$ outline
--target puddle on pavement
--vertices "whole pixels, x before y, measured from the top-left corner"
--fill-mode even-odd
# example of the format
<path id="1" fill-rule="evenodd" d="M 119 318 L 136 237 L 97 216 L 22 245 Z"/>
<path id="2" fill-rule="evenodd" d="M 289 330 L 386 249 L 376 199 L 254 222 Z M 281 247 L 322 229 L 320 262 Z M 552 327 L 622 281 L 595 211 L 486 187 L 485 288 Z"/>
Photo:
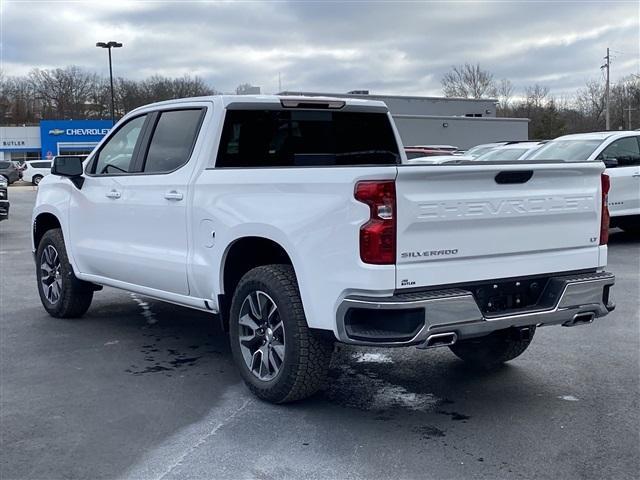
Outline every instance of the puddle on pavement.
<path id="1" fill-rule="evenodd" d="M 215 355 L 223 354 L 213 347 L 212 338 L 214 334 L 208 333 L 201 344 L 194 344 L 192 339 L 187 346 L 179 345 L 183 337 L 178 334 L 173 326 L 162 325 L 163 322 L 159 322 L 160 316 L 152 310 L 152 305 L 134 293 L 129 293 L 132 300 L 137 303 L 141 310 L 140 313 L 145 319 L 142 336 L 146 339 L 139 349 L 144 358 L 139 362 L 131 365 L 124 371 L 132 375 L 155 374 L 163 374 L 170 377 L 175 373 L 183 374 L 187 372 L 193 373 L 192 367 L 197 366 L 200 361 Z M 224 374 L 224 369 L 218 367 L 213 371 Z M 195 373 L 204 376 L 209 375 L 208 371 Z"/>

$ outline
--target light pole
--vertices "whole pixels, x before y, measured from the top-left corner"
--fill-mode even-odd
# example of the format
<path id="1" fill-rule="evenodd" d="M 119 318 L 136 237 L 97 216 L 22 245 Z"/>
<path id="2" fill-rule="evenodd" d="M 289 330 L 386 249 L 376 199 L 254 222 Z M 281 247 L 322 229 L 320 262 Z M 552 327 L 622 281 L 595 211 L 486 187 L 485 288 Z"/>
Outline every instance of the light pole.
<path id="1" fill-rule="evenodd" d="M 100 42 L 96 43 L 96 47 L 108 49 L 109 67 L 110 81 L 111 103 L 111 113 L 112 125 L 115 124 L 114 103 L 114 91 L 113 82 L 112 65 L 111 48 L 119 48 L 123 46 L 123 44 L 118 42 L 112 41 L 107 42 Z"/>

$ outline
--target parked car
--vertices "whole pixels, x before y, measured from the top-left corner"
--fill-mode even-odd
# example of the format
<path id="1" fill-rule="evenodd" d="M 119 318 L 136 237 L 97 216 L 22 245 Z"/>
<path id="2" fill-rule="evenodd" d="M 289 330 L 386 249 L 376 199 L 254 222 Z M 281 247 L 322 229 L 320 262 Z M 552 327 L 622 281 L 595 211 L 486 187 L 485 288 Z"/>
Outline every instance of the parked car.
<path id="1" fill-rule="evenodd" d="M 406 163 L 413 165 L 423 165 L 428 164 L 432 165 L 439 164 L 460 164 L 474 160 L 473 158 L 462 155 L 457 155 L 447 154 L 443 155 L 437 155 L 409 158 L 408 156 Z"/>
<path id="2" fill-rule="evenodd" d="M 606 167 L 606 173 L 610 177 L 611 187 L 608 197 L 608 205 L 611 218 L 611 226 L 618 227 L 630 232 L 640 233 L 640 132 L 634 131 L 612 132 L 601 132 L 569 135 L 561 137 L 549 142 L 531 155 L 529 160 L 563 160 L 572 162 L 595 161 L 603 161 Z"/>
<path id="3" fill-rule="evenodd" d="M 8 188 L 7 190 L 8 183 L 4 177 L 0 175 L 0 221 L 5 220 L 9 217 L 9 213 L 10 203 L 8 199 Z"/>
<path id="4" fill-rule="evenodd" d="M 9 161 L 2 160 L 0 163 L 0 175 L 4 177 L 9 185 L 20 179 L 20 172 L 15 166 L 13 162 Z"/>
<path id="5" fill-rule="evenodd" d="M 523 354 L 539 326 L 587 324 L 613 310 L 610 293 L 615 277 L 604 270 L 607 256 L 607 182 L 599 162 L 554 163 L 409 165 L 387 106 L 379 101 L 335 98 L 222 95 L 157 103 L 132 110 L 105 136 L 84 164 L 77 157 L 55 158 L 51 174 L 38 188 L 31 226 L 38 292 L 45 310 L 53 317 L 79 317 L 89 309 L 95 291 L 106 285 L 219 315 L 229 332 L 233 358 L 245 383 L 258 397 L 278 404 L 308 397 L 325 383 L 335 341 L 366 346 L 450 347 L 457 356 L 473 365 L 495 366 Z"/>
<path id="6" fill-rule="evenodd" d="M 456 152 L 460 150 L 458 147 L 451 145 L 417 145 L 414 147 L 419 148 L 431 149 L 435 150 L 451 152 Z"/>
<path id="7" fill-rule="evenodd" d="M 489 151 L 475 158 L 476 161 L 512 161 L 524 159 L 543 145 L 543 142 L 517 142 L 519 143 L 508 144 L 496 147 Z"/>
<path id="8" fill-rule="evenodd" d="M 450 155 L 449 156 L 453 154 L 442 150 L 433 149 L 422 147 L 406 147 L 404 148 L 407 159 L 411 159 L 424 157 Z"/>
<path id="9" fill-rule="evenodd" d="M 26 166 L 22 173 L 22 177 L 24 181 L 33 183 L 34 185 L 38 185 L 44 176 L 49 175 L 51 172 L 52 160 L 37 160 L 33 161 L 29 161 L 25 162 Z"/>
<path id="10" fill-rule="evenodd" d="M 467 150 L 463 155 L 475 158 L 496 148 L 507 144 L 509 142 L 495 142 L 493 143 L 483 144 L 475 146 Z"/>

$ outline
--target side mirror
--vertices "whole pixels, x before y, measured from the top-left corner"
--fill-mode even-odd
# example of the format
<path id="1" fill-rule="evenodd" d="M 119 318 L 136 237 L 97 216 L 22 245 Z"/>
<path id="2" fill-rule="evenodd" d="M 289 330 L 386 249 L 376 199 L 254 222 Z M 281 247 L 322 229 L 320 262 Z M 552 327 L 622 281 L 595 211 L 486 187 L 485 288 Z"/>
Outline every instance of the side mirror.
<path id="1" fill-rule="evenodd" d="M 52 174 L 69 178 L 77 188 L 81 188 L 84 182 L 84 178 L 82 176 L 84 172 L 83 167 L 83 161 L 81 157 L 77 156 L 58 156 L 54 158 L 51 170 Z"/>
<path id="2" fill-rule="evenodd" d="M 604 159 L 603 162 L 605 164 L 606 168 L 613 168 L 618 167 L 618 160 L 615 158 L 606 158 L 608 159 Z"/>

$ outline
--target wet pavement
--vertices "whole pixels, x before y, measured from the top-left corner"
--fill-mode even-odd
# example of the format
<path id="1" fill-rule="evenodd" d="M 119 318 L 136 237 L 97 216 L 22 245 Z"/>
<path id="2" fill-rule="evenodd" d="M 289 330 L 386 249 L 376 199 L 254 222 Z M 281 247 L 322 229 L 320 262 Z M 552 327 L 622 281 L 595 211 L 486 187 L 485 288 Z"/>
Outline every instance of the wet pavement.
<path id="1" fill-rule="evenodd" d="M 613 230 L 609 253 L 610 270 L 617 275 L 616 312 L 590 326 L 541 328 L 526 353 L 500 370 L 480 372 L 468 369 L 447 350 L 340 348 L 334 356 L 327 389 L 310 400 L 277 407 L 255 399 L 243 385 L 232 362 L 228 342 L 212 315 L 165 304 L 145 297 L 107 288 L 97 293 L 86 317 L 74 321 L 49 318 L 39 304 L 29 244 L 29 218 L 36 192 L 26 187 L 11 187 L 9 193 L 12 204 L 10 220 L 0 222 L 0 478 L 125 478 L 158 479 L 207 478 L 305 479 L 346 478 L 456 478 L 637 478 L 640 467 L 640 339 L 639 298 L 640 240 Z"/>

